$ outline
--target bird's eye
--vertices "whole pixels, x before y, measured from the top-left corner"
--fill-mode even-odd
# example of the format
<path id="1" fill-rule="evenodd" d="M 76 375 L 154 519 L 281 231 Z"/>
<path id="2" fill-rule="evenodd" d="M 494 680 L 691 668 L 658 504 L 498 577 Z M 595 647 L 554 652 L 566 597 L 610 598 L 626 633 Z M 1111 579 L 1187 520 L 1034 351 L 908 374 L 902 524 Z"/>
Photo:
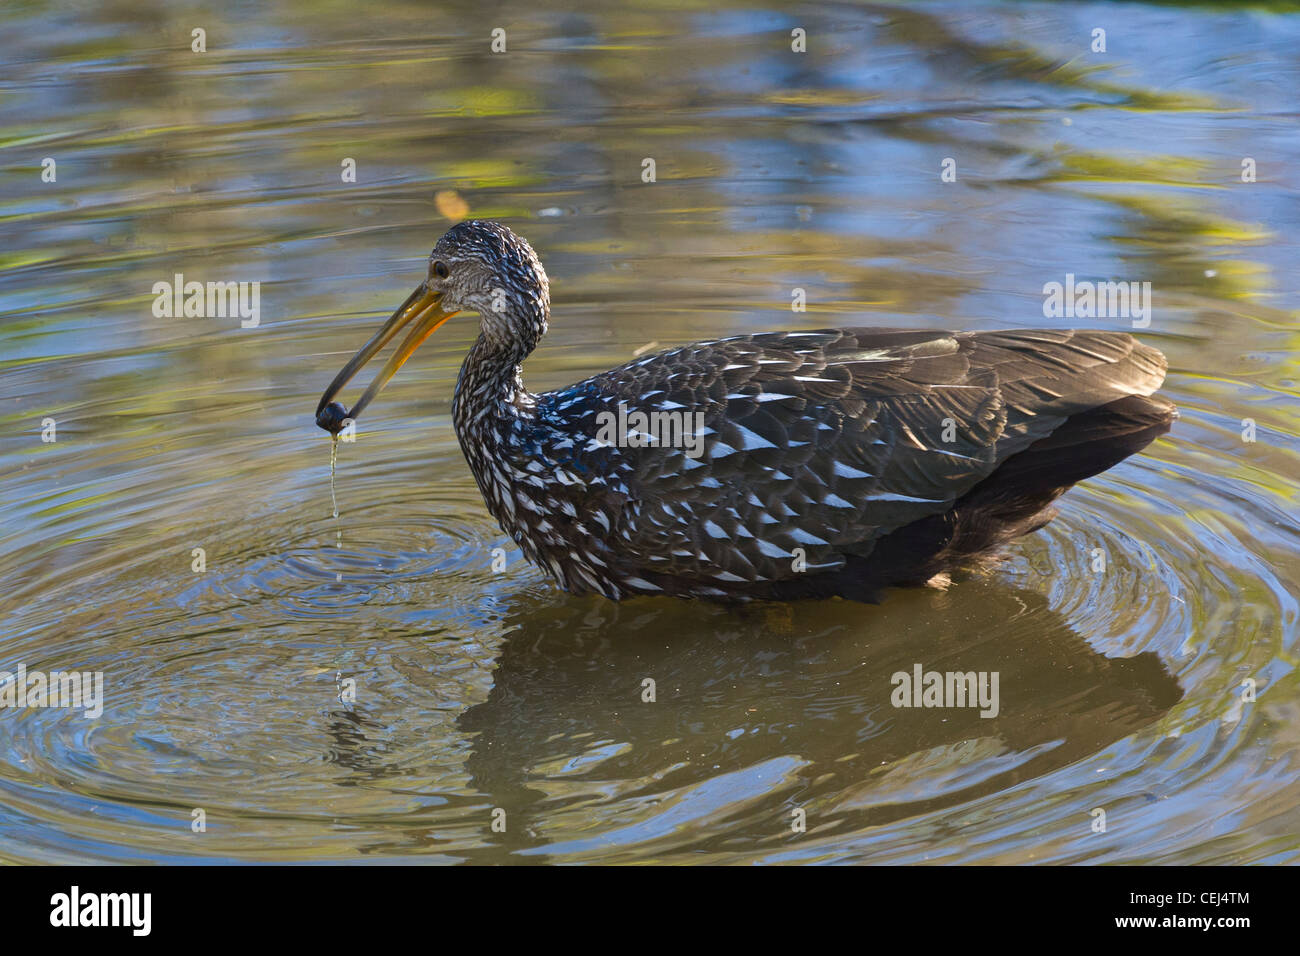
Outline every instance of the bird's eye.
<path id="1" fill-rule="evenodd" d="M 443 279 L 447 278 L 449 274 L 449 270 L 445 262 L 441 261 L 435 261 L 433 264 L 433 271 L 436 276 Z"/>

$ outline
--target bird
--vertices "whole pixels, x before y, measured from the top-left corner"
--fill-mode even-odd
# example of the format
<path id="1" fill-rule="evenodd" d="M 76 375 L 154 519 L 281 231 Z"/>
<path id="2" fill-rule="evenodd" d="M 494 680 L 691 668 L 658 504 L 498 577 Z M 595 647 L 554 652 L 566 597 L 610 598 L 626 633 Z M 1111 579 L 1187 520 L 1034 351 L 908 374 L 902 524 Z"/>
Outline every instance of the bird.
<path id="1" fill-rule="evenodd" d="M 1075 484 L 1110 468 L 1169 431 L 1178 410 L 1157 394 L 1168 368 L 1163 353 L 1122 331 L 1043 329 L 965 331 L 865 327 L 759 332 L 668 348 L 553 391 L 533 394 L 524 385 L 521 366 L 547 332 L 550 316 L 550 280 L 530 243 L 498 221 L 459 222 L 437 241 L 429 257 L 426 278 L 332 381 L 317 406 L 316 424 L 335 435 L 362 411 L 423 341 L 460 310 L 478 312 L 480 329 L 459 373 L 451 406 L 455 434 L 488 510 L 526 557 L 566 591 L 614 599 L 656 595 L 730 603 L 837 598 L 878 604 L 890 587 L 950 586 L 955 576 L 1001 560 L 1006 545 L 1051 521 L 1054 501 Z M 350 411 L 334 399 L 362 367 L 404 328 L 406 337 Z"/>

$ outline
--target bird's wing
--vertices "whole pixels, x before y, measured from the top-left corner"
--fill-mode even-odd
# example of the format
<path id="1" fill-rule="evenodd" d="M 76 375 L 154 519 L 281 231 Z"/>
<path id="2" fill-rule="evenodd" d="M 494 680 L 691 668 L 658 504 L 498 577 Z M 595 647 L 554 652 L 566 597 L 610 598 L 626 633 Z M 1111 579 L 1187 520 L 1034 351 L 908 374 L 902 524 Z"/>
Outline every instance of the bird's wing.
<path id="1" fill-rule="evenodd" d="M 931 514 L 942 513 L 1008 457 L 1053 432 L 1068 416 L 1129 394 L 1152 394 L 1164 378 L 1164 356 L 1120 332 L 1035 330 L 967 333 L 889 329 L 847 329 L 755 334 L 672 349 L 603 373 L 550 396 L 548 412 L 589 450 L 611 480 L 600 489 L 609 495 L 610 543 L 621 564 L 681 578 L 731 582 L 786 579 L 797 573 L 840 568 L 848 554 L 868 555 L 881 535 Z M 591 440 L 620 410 L 628 421 L 633 413 L 685 415 L 689 438 L 673 446 L 609 447 Z"/>

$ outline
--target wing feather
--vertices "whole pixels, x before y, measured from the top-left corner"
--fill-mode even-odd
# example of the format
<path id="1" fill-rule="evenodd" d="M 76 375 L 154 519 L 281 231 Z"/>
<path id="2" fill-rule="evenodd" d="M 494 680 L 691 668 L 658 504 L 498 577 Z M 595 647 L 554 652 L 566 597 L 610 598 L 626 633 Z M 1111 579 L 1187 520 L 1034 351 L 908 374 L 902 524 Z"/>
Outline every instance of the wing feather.
<path id="1" fill-rule="evenodd" d="M 621 401 L 628 411 L 700 413 L 703 453 L 693 458 L 685 447 L 602 448 L 610 472 L 619 476 L 612 561 L 690 581 L 785 580 L 800 572 L 841 567 L 847 554 L 868 555 L 881 535 L 929 515 L 943 512 L 1010 456 L 1049 434 L 1070 416 L 1124 396 L 1154 393 L 1165 376 L 1164 356 L 1123 333 L 1073 330 L 1020 330 L 968 333 L 897 329 L 846 329 L 747 335 L 667 350 L 541 397 L 549 426 L 573 430 L 575 443 L 590 442 L 600 411 L 613 412 Z"/>

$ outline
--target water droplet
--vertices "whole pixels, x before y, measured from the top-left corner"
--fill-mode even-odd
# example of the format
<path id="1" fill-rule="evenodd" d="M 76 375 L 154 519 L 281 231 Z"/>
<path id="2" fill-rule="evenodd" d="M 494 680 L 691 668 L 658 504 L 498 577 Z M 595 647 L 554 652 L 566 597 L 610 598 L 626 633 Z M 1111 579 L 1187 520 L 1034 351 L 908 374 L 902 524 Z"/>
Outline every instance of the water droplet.
<path id="1" fill-rule="evenodd" d="M 335 480 L 337 463 L 337 450 L 339 442 L 338 434 L 332 437 L 330 465 L 330 482 L 332 509 L 332 515 L 336 524 L 336 547 L 342 548 L 342 535 L 336 493 L 336 484 Z"/>

